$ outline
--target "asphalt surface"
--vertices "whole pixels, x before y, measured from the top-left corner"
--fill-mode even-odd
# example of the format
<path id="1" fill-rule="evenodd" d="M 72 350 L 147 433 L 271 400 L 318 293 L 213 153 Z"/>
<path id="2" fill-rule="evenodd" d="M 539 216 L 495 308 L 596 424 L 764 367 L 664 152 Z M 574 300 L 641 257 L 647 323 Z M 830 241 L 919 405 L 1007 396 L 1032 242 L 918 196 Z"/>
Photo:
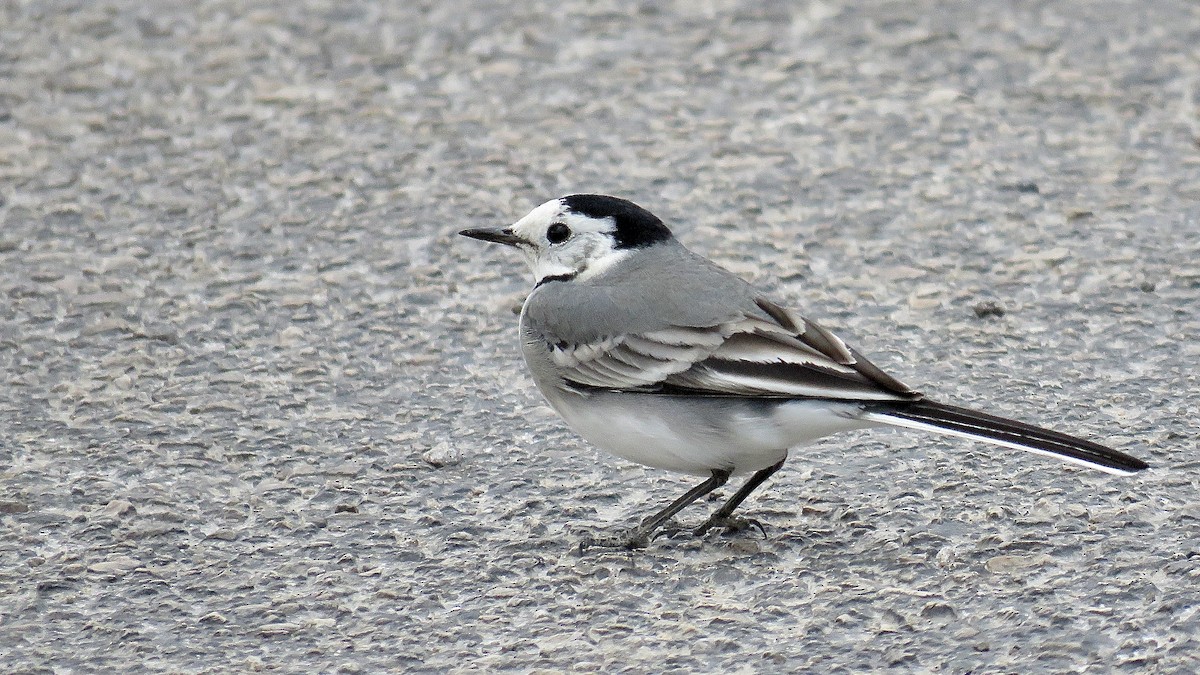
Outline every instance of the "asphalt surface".
<path id="1" fill-rule="evenodd" d="M 4 672 L 452 672 L 456 671 L 751 672 L 1194 672 L 1200 669 L 1200 81 L 1200 7 L 1190 2 L 807 3 L 445 2 L 16 2 L 0 3 L 0 661 Z M 549 197 L 582 191 L 625 195 L 661 215 L 688 244 L 837 331 L 891 372 L 936 397 L 1094 437 L 1152 462 L 1154 470 L 1125 479 L 950 439 L 886 430 L 846 435 L 805 448 L 744 508 L 767 532 L 663 538 L 641 553 L 575 552 L 585 533 L 624 526 L 688 489 L 693 481 L 606 457 L 571 434 L 542 402 L 522 370 L 514 311 L 531 284 L 517 256 L 454 236 L 459 228 L 509 223 Z M 683 512 L 684 525 L 704 518 L 708 503 Z"/>

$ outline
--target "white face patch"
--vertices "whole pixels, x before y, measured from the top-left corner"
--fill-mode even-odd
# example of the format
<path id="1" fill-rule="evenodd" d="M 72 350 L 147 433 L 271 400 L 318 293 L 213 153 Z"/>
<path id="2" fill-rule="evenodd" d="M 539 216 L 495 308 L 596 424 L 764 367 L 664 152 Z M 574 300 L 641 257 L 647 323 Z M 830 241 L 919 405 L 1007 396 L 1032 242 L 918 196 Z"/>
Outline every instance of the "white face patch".
<path id="1" fill-rule="evenodd" d="M 626 250 L 618 250 L 610 248 L 607 252 L 595 258 L 589 263 L 585 269 L 579 271 L 576 279 L 587 280 L 596 277 L 630 255 L 632 251 Z"/>
<path id="2" fill-rule="evenodd" d="M 627 256 L 630 251 L 616 250 L 613 235 L 615 223 L 611 217 L 595 218 L 570 211 L 559 198 L 540 205 L 518 221 L 510 229 L 527 243 L 520 246 L 537 283 L 548 277 L 564 276 L 580 279 L 592 278 Z M 564 225 L 570 230 L 567 238 L 555 243 L 546 236 L 550 227 L 558 222 Z"/>

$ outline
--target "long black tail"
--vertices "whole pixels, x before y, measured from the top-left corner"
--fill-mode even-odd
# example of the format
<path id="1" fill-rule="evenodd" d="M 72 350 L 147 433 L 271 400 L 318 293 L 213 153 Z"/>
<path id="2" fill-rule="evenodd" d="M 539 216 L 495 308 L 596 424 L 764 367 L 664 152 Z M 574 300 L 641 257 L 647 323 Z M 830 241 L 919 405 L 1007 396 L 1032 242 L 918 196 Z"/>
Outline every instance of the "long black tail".
<path id="1" fill-rule="evenodd" d="M 1018 449 L 1051 456 L 1118 475 L 1127 475 L 1149 468 L 1148 464 L 1131 456 L 1096 443 L 1032 425 L 960 407 L 923 400 L 909 402 L 869 404 L 863 419 L 904 427 L 960 436 Z"/>

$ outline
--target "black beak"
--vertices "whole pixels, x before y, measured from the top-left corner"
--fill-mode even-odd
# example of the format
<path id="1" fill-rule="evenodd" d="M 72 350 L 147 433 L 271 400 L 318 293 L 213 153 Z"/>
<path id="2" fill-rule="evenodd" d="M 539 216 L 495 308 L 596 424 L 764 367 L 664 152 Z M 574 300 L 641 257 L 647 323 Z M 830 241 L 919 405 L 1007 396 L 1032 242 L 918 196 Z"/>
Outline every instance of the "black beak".
<path id="1" fill-rule="evenodd" d="M 460 235 L 484 241 L 499 243 L 509 246 L 517 246 L 525 241 L 513 233 L 510 228 L 472 228 L 460 231 Z"/>

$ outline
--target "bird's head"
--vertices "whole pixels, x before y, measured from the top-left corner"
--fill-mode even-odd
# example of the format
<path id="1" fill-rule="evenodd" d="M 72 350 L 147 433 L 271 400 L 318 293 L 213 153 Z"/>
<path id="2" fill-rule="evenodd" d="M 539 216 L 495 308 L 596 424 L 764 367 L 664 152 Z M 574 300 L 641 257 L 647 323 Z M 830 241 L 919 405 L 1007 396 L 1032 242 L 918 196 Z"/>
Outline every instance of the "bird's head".
<path id="1" fill-rule="evenodd" d="M 510 227 L 502 228 L 475 228 L 461 231 L 460 235 L 516 247 L 524 254 L 537 283 L 547 279 L 588 279 L 611 267 L 637 249 L 672 241 L 672 234 L 657 216 L 629 201 L 605 195 L 577 194 L 555 199 L 540 205 Z"/>

